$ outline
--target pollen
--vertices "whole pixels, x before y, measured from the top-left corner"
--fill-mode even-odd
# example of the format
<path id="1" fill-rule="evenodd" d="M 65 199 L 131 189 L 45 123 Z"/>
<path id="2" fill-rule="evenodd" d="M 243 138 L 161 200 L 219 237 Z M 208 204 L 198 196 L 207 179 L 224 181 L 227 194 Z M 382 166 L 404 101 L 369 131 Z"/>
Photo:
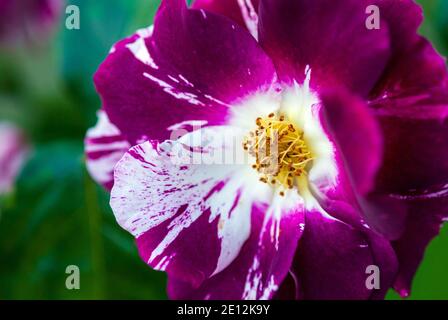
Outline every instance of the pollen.
<path id="1" fill-rule="evenodd" d="M 279 194 L 283 196 L 286 190 L 295 188 L 298 184 L 299 178 L 306 176 L 313 160 L 313 156 L 306 144 L 303 131 L 286 118 L 285 115 L 272 113 L 265 117 L 258 117 L 255 121 L 256 128 L 248 134 L 243 143 L 243 148 L 255 159 L 255 163 L 251 167 L 260 173 L 260 181 L 280 189 Z"/>

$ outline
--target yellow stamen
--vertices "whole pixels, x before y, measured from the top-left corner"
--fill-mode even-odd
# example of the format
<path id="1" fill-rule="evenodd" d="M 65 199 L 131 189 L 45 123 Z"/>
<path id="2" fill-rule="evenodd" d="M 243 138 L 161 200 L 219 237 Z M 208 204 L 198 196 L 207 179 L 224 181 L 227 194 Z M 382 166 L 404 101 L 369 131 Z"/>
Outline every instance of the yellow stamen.
<path id="1" fill-rule="evenodd" d="M 260 181 L 273 186 L 280 186 L 281 190 L 279 194 L 284 195 L 286 189 L 290 189 L 297 188 L 299 184 L 299 178 L 302 179 L 307 173 L 310 165 L 314 159 L 304 139 L 303 131 L 297 127 L 283 115 L 271 113 L 265 118 L 260 117 L 255 120 L 256 129 L 248 134 L 242 146 L 251 155 L 255 157 L 256 163 L 251 166 L 261 174 Z"/>

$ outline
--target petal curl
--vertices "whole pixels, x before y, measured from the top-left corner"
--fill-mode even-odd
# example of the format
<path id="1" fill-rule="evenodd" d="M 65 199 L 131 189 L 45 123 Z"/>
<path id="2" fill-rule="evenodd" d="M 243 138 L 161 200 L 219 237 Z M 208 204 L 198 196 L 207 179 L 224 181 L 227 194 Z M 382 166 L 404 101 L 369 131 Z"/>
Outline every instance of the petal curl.
<path id="1" fill-rule="evenodd" d="M 357 194 L 362 195 L 367 193 L 372 188 L 377 171 L 381 164 L 383 148 L 383 143 L 380 129 L 378 124 L 365 103 L 359 99 L 342 90 L 336 91 L 326 92 L 322 94 L 323 112 L 323 116 L 327 129 L 342 157 Z"/>
<path id="2" fill-rule="evenodd" d="M 375 88 L 370 94 L 371 100 L 385 100 L 392 99 L 396 97 L 408 97 L 426 92 L 432 88 L 448 88 L 448 74 L 446 66 L 446 61 L 433 47 L 430 42 L 418 34 L 418 29 L 422 22 L 423 18 L 423 13 L 421 8 L 412 0 L 404 0 L 400 1 L 390 0 L 377 0 L 383 19 L 385 19 L 390 27 L 392 55 L 390 60 Z"/>
<path id="3" fill-rule="evenodd" d="M 394 192 L 398 193 L 431 188 L 448 182 L 448 131 L 448 96 L 444 93 L 429 92 L 424 95 L 395 99 L 379 102 L 374 105 L 376 116 L 380 124 L 385 140 L 385 148 L 384 161 L 378 175 L 376 190 L 380 192 Z"/>
<path id="4" fill-rule="evenodd" d="M 340 172 L 338 194 L 329 195 L 334 199 L 343 200 L 359 206 L 361 215 L 370 226 L 390 239 L 397 239 L 403 231 L 406 215 L 406 207 L 395 199 L 386 196 L 372 193 L 378 173 L 383 161 L 383 139 L 388 137 L 383 137 L 379 124 L 367 104 L 346 92 L 340 90 L 322 93 L 323 113 L 323 118 L 330 136 L 337 149 L 338 156 L 342 161 L 342 168 Z M 348 180 L 344 181 L 343 175 L 347 175 Z"/>
<path id="5" fill-rule="evenodd" d="M 382 298 L 394 280 L 397 269 L 397 260 L 389 242 L 366 229 L 359 229 L 341 220 L 335 219 L 324 211 L 313 210 L 306 213 L 304 233 L 298 247 L 292 271 L 297 281 L 299 297 L 303 299 L 322 299 L 326 300 L 343 299 L 370 299 Z M 380 268 L 380 289 L 371 289 L 366 286 L 366 281 L 368 277 L 367 268 L 372 265 Z"/>
<path id="6" fill-rule="evenodd" d="M 389 26 L 391 39 L 391 43 L 394 52 L 397 52 L 408 46 L 418 39 L 417 32 L 423 20 L 423 9 L 413 0 L 376 0 L 375 3 L 380 9 L 381 18 L 387 22 Z"/>

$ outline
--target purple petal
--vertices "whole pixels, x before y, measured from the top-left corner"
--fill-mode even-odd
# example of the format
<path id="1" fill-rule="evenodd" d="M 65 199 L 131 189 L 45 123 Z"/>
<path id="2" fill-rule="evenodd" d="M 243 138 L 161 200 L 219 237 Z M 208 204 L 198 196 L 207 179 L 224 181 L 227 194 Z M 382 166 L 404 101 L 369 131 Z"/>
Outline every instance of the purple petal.
<path id="1" fill-rule="evenodd" d="M 372 251 L 373 260 L 375 261 L 375 265 L 379 267 L 380 275 L 380 288 L 377 290 L 371 290 L 370 300 L 383 300 L 396 279 L 399 268 L 399 261 L 397 254 L 392 245 L 388 240 L 374 232 L 365 232 L 369 239 L 370 247 Z"/>
<path id="2" fill-rule="evenodd" d="M 317 210 L 308 212 L 305 219 L 306 225 L 305 230 L 297 251 L 293 268 L 293 272 L 298 282 L 299 297 L 305 299 L 360 299 L 379 298 L 383 296 L 392 283 L 397 267 L 396 259 L 389 243 L 381 237 L 376 236 L 367 229 L 361 230 Z M 378 266 L 380 270 L 380 289 L 369 289 L 366 285 L 366 281 L 369 274 L 366 273 L 367 268 L 373 265 Z"/>
<path id="3" fill-rule="evenodd" d="M 424 251 L 429 242 L 438 234 L 441 224 L 447 216 L 446 186 L 448 182 L 448 165 L 446 160 L 448 156 L 448 100 L 445 93 L 441 93 L 434 89 L 423 94 L 407 96 L 407 91 L 402 96 L 376 101 L 373 106 L 385 137 L 385 157 L 377 179 L 377 184 L 374 191 L 378 194 L 400 202 L 407 207 L 407 216 L 401 227 L 403 231 L 400 238 L 395 241 L 394 245 L 400 264 L 400 271 L 394 288 L 403 296 L 407 296 L 410 291 L 412 279 L 423 257 Z M 395 210 L 391 210 L 382 223 L 386 227 L 391 226 L 390 220 L 395 220 L 397 216 Z"/>
<path id="4" fill-rule="evenodd" d="M 420 7 L 414 1 L 410 0 L 397 1 L 393 0 L 379 0 L 378 4 L 380 8 L 382 16 L 388 23 L 390 27 L 392 51 L 392 56 L 382 76 L 375 89 L 371 94 L 373 100 L 386 100 L 401 97 L 417 95 L 435 87 L 448 87 L 448 75 L 445 60 L 435 50 L 431 44 L 416 32 L 421 23 L 423 18 L 423 13 Z"/>
<path id="5" fill-rule="evenodd" d="M 448 182 L 448 134 L 448 96 L 444 93 L 440 94 L 428 92 L 424 95 L 412 97 L 406 97 L 378 102 L 374 105 L 377 118 L 380 123 L 385 138 L 385 148 L 384 161 L 378 177 L 376 190 L 380 192 L 405 192 L 416 189 L 426 189 Z"/>
<path id="6" fill-rule="evenodd" d="M 382 157 L 382 137 L 378 124 L 365 103 L 357 98 L 346 93 L 341 90 L 322 94 L 322 99 L 324 115 L 324 120 L 337 148 L 341 154 L 347 171 L 350 177 L 357 194 L 363 195 L 368 192 L 372 188 L 377 171 L 381 163 Z"/>
<path id="7" fill-rule="evenodd" d="M 262 88 L 270 86 L 277 76 L 271 61 L 248 32 L 225 17 L 201 10 L 187 9 L 183 1 L 164 0 L 156 16 L 153 36 L 149 30 L 133 36 L 117 44 L 95 75 L 95 84 L 102 98 L 104 107 L 111 120 L 129 140 L 132 144 L 150 139 L 162 141 L 170 137 L 170 126 L 194 120 L 201 120 L 211 125 L 226 123 L 229 105 Z"/>
<path id="8" fill-rule="evenodd" d="M 448 88 L 448 75 L 445 60 L 437 53 L 429 42 L 426 39 L 420 38 L 417 42 L 406 50 L 392 59 L 371 95 L 374 104 L 388 103 L 390 100 L 421 95 L 434 88 Z"/>
<path id="9" fill-rule="evenodd" d="M 341 188 L 345 188 L 345 196 L 335 198 L 352 203 L 357 203 L 361 209 L 361 215 L 372 228 L 391 239 L 397 239 L 403 231 L 406 215 L 406 208 L 398 201 L 383 195 L 378 195 L 370 193 L 374 185 L 378 170 L 382 164 L 383 139 L 379 124 L 365 103 L 343 91 L 325 92 L 322 96 L 324 120 L 331 136 L 343 162 L 344 171 L 348 175 L 349 183 L 345 183 L 340 178 Z"/>
<path id="10" fill-rule="evenodd" d="M 251 232 L 250 237 L 233 263 L 223 271 L 203 283 L 198 289 L 174 278 L 169 278 L 168 293 L 172 299 L 185 299 L 240 300 L 271 299 L 288 273 L 298 242 L 303 231 L 304 222 L 303 208 L 298 207 L 294 209 L 282 210 L 279 220 L 269 215 L 269 207 L 253 207 L 252 213 Z"/>
<path id="11" fill-rule="evenodd" d="M 371 193 L 364 197 L 358 197 L 358 203 L 361 209 L 362 215 L 369 226 L 373 228 L 374 230 L 390 240 L 396 240 L 403 234 L 407 217 L 408 219 L 408 211 L 406 206 L 403 202 L 396 199 L 388 194 L 379 194 Z"/>
<path id="12" fill-rule="evenodd" d="M 365 0 L 347 0 L 342 3 L 332 0 L 261 0 L 259 11 L 259 34 L 260 42 L 273 60 L 282 80 L 289 82 L 294 79 L 301 83 L 304 79 L 303 72 L 308 65 L 313 71 L 312 88 L 317 89 L 324 87 L 344 86 L 362 95 L 366 95 L 373 87 L 380 76 L 390 56 L 390 51 L 388 27 L 386 23 L 382 23 L 380 30 L 368 30 L 365 24 L 368 16 L 365 12 L 371 1 Z"/>
<path id="13" fill-rule="evenodd" d="M 391 59 L 375 89 L 371 93 L 371 105 L 381 126 L 385 140 L 384 160 L 376 181 L 375 196 L 395 203 L 400 202 L 407 207 L 405 216 L 397 215 L 395 208 L 390 208 L 388 213 L 376 220 L 383 228 L 376 228 L 389 237 L 393 228 L 395 240 L 397 234 L 401 236 L 394 245 L 400 264 L 400 272 L 394 287 L 403 297 L 409 294 L 412 280 L 427 245 L 438 232 L 443 219 L 446 215 L 446 204 L 444 197 L 440 197 L 448 180 L 448 168 L 446 163 L 448 142 L 448 100 L 445 93 L 448 86 L 448 76 L 445 60 L 437 53 L 429 42 L 416 33 L 422 21 L 422 10 L 411 0 L 396 1 L 388 0 L 380 0 L 379 5 L 384 18 L 389 22 L 391 32 L 393 53 Z"/>
<path id="14" fill-rule="evenodd" d="M 98 122 L 95 127 L 88 131 L 85 140 L 85 147 L 87 168 L 92 178 L 98 183 L 102 185 L 108 190 L 112 189 L 114 178 L 114 167 L 122 157 L 131 147 L 128 141 L 124 139 L 120 131 L 110 121 L 106 113 L 102 110 L 98 112 Z"/>
<path id="15" fill-rule="evenodd" d="M 387 21 L 392 39 L 391 44 L 395 53 L 397 52 L 413 43 L 418 38 L 417 35 L 418 29 L 423 20 L 423 12 L 421 7 L 413 0 L 402 0 L 398 1 L 394 0 L 376 0 L 375 3 L 380 8 L 381 18 Z"/>

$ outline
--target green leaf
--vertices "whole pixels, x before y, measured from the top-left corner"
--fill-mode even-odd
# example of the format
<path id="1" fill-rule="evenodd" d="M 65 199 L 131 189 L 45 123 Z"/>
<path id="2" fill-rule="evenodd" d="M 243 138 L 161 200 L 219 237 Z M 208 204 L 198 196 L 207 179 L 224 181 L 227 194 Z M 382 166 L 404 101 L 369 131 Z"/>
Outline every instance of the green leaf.
<path id="1" fill-rule="evenodd" d="M 0 221 L 0 232 L 2 239 L 0 246 L 0 299 L 158 299 L 165 298 L 165 274 L 152 271 L 139 257 L 132 237 L 118 226 L 107 203 L 110 196 L 92 181 L 85 170 L 82 144 L 78 142 L 61 141 L 54 143 L 37 146 L 34 155 L 21 174 L 14 193 L 2 205 L 2 213 Z M 68 290 L 65 286 L 66 277 L 65 270 L 68 265 L 75 265 L 80 268 L 81 278 L 81 290 Z"/>
<path id="2" fill-rule="evenodd" d="M 448 299 L 448 288 L 446 279 L 448 279 L 448 258 L 446 253 L 448 246 L 448 225 L 446 225 L 441 231 L 440 235 L 433 240 L 428 247 L 425 253 L 424 258 L 418 270 L 413 282 L 412 291 L 409 300 L 420 300 L 429 299 L 433 300 L 442 299 Z M 386 298 L 390 299 L 400 299 L 399 295 L 391 290 Z"/>

